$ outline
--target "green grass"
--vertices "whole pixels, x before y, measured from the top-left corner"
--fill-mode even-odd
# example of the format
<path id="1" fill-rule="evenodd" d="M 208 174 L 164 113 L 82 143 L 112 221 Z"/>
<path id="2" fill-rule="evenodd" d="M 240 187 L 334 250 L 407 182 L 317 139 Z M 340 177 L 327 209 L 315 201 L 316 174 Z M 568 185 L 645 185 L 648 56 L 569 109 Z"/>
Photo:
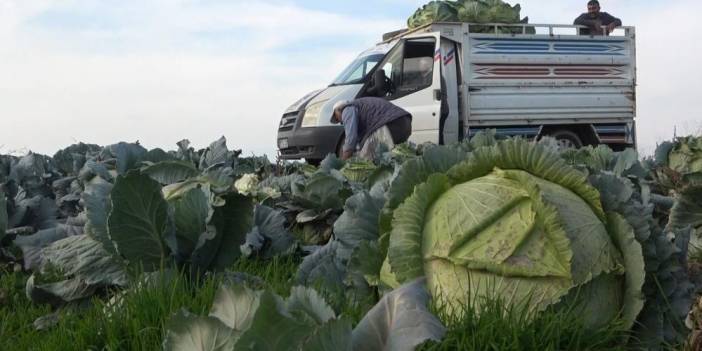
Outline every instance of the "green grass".
<path id="1" fill-rule="evenodd" d="M 126 290 L 121 294 L 121 301 L 115 308 L 111 308 L 107 299 L 94 298 L 86 308 L 62 310 L 59 324 L 48 331 L 36 331 L 31 323 L 36 319 L 51 312 L 50 306 L 36 306 L 24 296 L 24 283 L 27 277 L 23 274 L 3 272 L 0 278 L 0 288 L 11 292 L 7 302 L 0 307 L 0 349 L 6 349 L 10 344 L 12 350 L 158 350 L 165 334 L 164 327 L 171 315 L 183 307 L 196 314 L 208 314 L 216 291 L 222 279 L 216 276 L 209 276 L 198 282 L 189 281 L 178 274 L 172 275 L 162 274 L 157 277 L 155 283 L 146 285 L 141 288 Z M 297 264 L 293 259 L 276 259 L 266 263 L 249 261 L 237 263 L 232 269 L 261 277 L 271 289 L 284 296 L 288 295 Z"/>
<path id="2" fill-rule="evenodd" d="M 204 315 L 208 313 L 221 277 L 209 276 L 198 282 L 191 282 L 179 275 L 160 274 L 155 283 L 143 285 L 138 289 L 124 291 L 116 308 L 110 309 L 106 298 L 96 298 L 83 309 L 62 310 L 59 324 L 47 331 L 36 331 L 32 325 L 33 320 L 51 312 L 51 307 L 32 304 L 24 295 L 24 283 L 26 276 L 21 273 L 1 272 L 0 289 L 10 293 L 0 306 L 0 349 L 27 350 L 159 350 L 165 334 L 164 327 L 172 314 L 184 307 L 194 314 Z M 474 309 L 468 309 L 464 318 L 452 318 L 445 309 L 436 306 L 435 313 L 450 324 L 443 342 L 424 345 L 423 350 L 605 350 L 621 349 L 623 332 L 614 325 L 594 331 L 585 331 L 577 314 L 570 311 L 542 313 L 533 318 L 528 318 L 528 313 L 518 308 L 507 308 L 498 301 L 489 301 L 481 305 L 481 313 L 477 318 Z M 260 276 L 268 287 L 281 296 L 288 296 L 300 259 L 292 258 L 278 258 L 268 262 L 243 260 L 236 263 L 231 270 Z M 363 301 L 359 304 L 350 304 L 340 291 L 323 293 L 328 302 L 341 314 L 349 316 L 356 324 L 375 301 Z"/>
<path id="3" fill-rule="evenodd" d="M 499 300 L 485 300 L 479 307 L 473 306 L 463 307 L 461 311 L 463 318 L 457 317 L 444 306 L 434 306 L 434 313 L 449 325 L 447 333 L 441 343 L 429 343 L 421 349 L 425 351 L 454 350 L 601 350 L 625 350 L 624 343 L 627 334 L 616 321 L 595 330 L 586 329 L 580 314 L 574 309 L 551 310 L 537 314 L 530 312 L 526 304 L 508 306 Z"/>

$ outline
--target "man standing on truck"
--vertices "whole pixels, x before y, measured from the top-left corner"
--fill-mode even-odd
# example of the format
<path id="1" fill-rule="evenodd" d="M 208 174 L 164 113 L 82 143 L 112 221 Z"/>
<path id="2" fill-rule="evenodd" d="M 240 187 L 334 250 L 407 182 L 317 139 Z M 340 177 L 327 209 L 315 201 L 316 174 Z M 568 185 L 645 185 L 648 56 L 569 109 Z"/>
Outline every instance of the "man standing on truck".
<path id="1" fill-rule="evenodd" d="M 331 123 L 342 123 L 345 130 L 345 141 L 343 146 L 341 158 L 346 160 L 352 157 L 360 147 L 359 157 L 373 159 L 378 146 L 385 144 L 390 150 L 397 144 L 407 141 L 411 133 L 411 121 L 412 117 L 410 113 L 384 99 L 376 97 L 364 97 L 352 101 L 344 100 L 336 102 L 333 107 Z"/>
<path id="2" fill-rule="evenodd" d="M 596 0 L 592 0 L 587 3 L 588 12 L 580 15 L 574 22 L 575 25 L 582 25 L 588 27 L 580 29 L 580 35 L 602 35 L 609 34 L 617 27 L 622 25 L 621 20 L 605 12 L 600 12 L 600 3 Z M 602 26 L 606 26 L 606 33 L 603 32 Z"/>

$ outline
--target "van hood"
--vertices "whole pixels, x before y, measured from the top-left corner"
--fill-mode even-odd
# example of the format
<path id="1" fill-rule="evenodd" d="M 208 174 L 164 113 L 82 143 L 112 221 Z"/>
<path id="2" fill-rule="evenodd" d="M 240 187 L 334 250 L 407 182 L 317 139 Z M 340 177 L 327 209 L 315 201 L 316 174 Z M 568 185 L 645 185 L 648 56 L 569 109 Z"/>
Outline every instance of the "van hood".
<path id="1" fill-rule="evenodd" d="M 322 104 L 318 126 L 326 126 L 331 125 L 330 120 L 334 103 L 341 100 L 351 100 L 355 99 L 363 85 L 364 84 L 353 84 L 351 85 L 346 85 L 330 86 L 326 88 L 313 97 L 307 104 L 307 107 L 318 104 Z"/>
<path id="2" fill-rule="evenodd" d="M 311 92 L 305 95 L 294 103 L 284 111 L 284 114 L 295 112 L 299 111 L 301 107 L 325 89 L 319 89 Z"/>

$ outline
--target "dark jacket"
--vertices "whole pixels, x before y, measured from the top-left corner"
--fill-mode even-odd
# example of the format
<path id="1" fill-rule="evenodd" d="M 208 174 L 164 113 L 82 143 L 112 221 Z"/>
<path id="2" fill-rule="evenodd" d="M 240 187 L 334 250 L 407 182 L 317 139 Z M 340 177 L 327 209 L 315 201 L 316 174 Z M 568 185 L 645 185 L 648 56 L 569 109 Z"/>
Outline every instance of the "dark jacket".
<path id="1" fill-rule="evenodd" d="M 384 99 L 376 97 L 363 97 L 353 101 L 347 106 L 352 106 L 356 107 L 358 116 L 358 129 L 357 134 L 362 145 L 369 136 L 383 126 L 393 124 L 392 122 L 404 117 L 411 122 L 411 114 L 405 110 Z M 394 140 L 403 139 L 407 139 L 395 134 L 399 132 L 390 127 Z M 402 129 L 407 129 L 408 124 L 410 126 L 409 130 L 399 131 L 408 136 L 411 131 L 411 124 L 406 123 Z"/>
<path id="2" fill-rule="evenodd" d="M 579 25 L 587 26 L 589 28 L 580 28 L 580 35 L 602 35 L 604 34 L 600 26 L 606 26 L 612 23 L 616 23 L 616 26 L 621 26 L 622 24 L 621 20 L 605 12 L 599 12 L 598 16 L 593 18 L 589 13 L 582 13 L 579 17 L 575 19 L 574 24 Z"/>

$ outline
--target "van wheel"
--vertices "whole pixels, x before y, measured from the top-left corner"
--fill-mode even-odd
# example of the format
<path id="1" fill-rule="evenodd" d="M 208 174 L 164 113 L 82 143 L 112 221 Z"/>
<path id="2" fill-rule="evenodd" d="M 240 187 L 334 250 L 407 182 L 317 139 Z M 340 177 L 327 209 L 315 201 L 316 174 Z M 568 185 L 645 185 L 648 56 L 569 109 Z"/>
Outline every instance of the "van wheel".
<path id="1" fill-rule="evenodd" d="M 338 144 L 337 143 L 336 154 L 340 160 L 343 154 L 343 149 L 345 141 L 345 136 L 342 136 Z"/>
<path id="2" fill-rule="evenodd" d="M 314 158 L 315 159 L 309 159 L 305 158 L 306 163 L 307 163 L 313 166 L 319 166 L 322 160 Z"/>
<path id="3" fill-rule="evenodd" d="M 576 149 L 581 148 L 583 144 L 579 136 L 575 133 L 569 130 L 555 130 L 557 131 L 547 132 L 547 136 L 553 137 L 557 142 L 561 149 L 567 149 L 572 148 Z"/>

